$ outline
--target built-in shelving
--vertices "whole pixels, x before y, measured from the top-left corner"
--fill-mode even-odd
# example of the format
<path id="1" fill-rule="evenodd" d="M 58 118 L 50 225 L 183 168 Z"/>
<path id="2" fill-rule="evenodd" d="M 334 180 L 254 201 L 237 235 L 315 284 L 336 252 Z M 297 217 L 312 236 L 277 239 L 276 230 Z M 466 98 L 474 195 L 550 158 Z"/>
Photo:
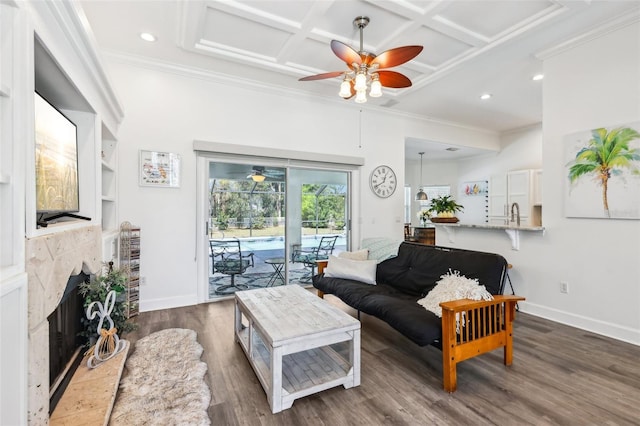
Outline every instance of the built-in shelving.
<path id="1" fill-rule="evenodd" d="M 102 182 L 101 187 L 102 224 L 103 232 L 107 232 L 117 230 L 118 226 L 117 207 L 117 139 L 103 122 L 101 132 L 102 136 L 101 145 L 101 178 Z"/>

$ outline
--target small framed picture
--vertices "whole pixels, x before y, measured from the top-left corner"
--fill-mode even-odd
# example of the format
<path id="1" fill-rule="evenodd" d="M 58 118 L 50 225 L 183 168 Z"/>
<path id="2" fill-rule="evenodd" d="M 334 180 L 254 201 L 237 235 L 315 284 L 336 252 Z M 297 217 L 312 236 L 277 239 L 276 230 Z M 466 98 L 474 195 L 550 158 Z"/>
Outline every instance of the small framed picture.
<path id="1" fill-rule="evenodd" d="M 142 186 L 163 187 L 178 188 L 180 185 L 180 155 L 175 153 L 140 150 L 140 179 L 139 184 Z"/>

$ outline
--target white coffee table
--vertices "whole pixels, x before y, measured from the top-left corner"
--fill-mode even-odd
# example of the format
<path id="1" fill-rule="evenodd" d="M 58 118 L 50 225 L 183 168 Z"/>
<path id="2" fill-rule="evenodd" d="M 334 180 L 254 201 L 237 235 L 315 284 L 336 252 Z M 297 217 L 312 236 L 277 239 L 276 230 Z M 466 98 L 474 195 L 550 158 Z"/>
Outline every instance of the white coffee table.
<path id="1" fill-rule="evenodd" d="M 266 393 L 273 414 L 291 407 L 294 400 L 324 390 L 341 385 L 347 388 L 360 385 L 360 322 L 317 296 L 297 285 L 291 285 L 236 292 L 235 297 L 235 340 L 241 345 Z"/>

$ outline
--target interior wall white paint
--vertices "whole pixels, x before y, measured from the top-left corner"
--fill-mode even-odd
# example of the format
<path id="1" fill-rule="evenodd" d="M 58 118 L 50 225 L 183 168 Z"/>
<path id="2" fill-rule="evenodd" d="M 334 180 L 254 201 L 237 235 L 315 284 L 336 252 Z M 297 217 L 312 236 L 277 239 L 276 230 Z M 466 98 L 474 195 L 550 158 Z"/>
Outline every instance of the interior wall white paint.
<path id="1" fill-rule="evenodd" d="M 499 252 L 514 266 L 510 274 L 516 293 L 528 299 L 520 305 L 524 311 L 640 345 L 640 220 L 602 220 L 565 218 L 563 214 L 564 183 L 567 175 L 563 152 L 563 137 L 575 131 L 636 121 L 640 118 L 640 24 L 637 23 L 574 48 L 545 61 L 544 98 L 542 151 L 537 144 L 539 131 L 534 128 L 524 132 L 516 132 L 505 136 L 502 151 L 495 157 L 460 165 L 460 180 L 480 178 L 496 170 L 538 168 L 541 155 L 543 170 L 543 199 L 542 224 L 546 230 L 544 234 L 536 232 L 520 232 L 520 251 L 514 251 L 505 232 L 498 230 L 459 229 L 454 232 L 452 243 L 442 228 L 437 229 L 437 244 Z M 560 294 L 560 281 L 569 282 L 569 294 Z"/>
<path id="2" fill-rule="evenodd" d="M 560 300 L 558 310 L 625 328 L 630 341 L 640 344 L 640 232 L 640 220 L 602 220 L 565 218 L 563 214 L 563 198 L 567 172 L 563 158 L 563 136 L 576 131 L 631 122 L 640 120 L 640 23 L 635 23 L 546 60 L 544 64 L 544 159 L 545 169 L 543 178 L 545 203 L 551 207 L 543 211 L 543 222 L 556 234 L 559 241 L 557 249 L 567 253 L 565 263 L 545 252 L 545 256 L 556 279 L 562 278 L 570 283 L 570 293 Z M 541 298 L 553 297 L 553 286 L 550 290 L 541 294 Z M 554 312 L 544 313 L 552 318 Z"/>
<path id="3" fill-rule="evenodd" d="M 399 177 L 404 176 L 404 138 L 409 134 L 459 144 L 461 140 L 485 141 L 487 148 L 494 148 L 500 141 L 493 134 L 421 120 L 409 119 L 380 110 L 359 109 L 355 103 L 319 101 L 315 99 L 243 88 L 184 73 L 177 73 L 137 66 L 112 58 L 109 64 L 113 81 L 125 109 L 125 118 L 119 132 L 118 154 L 119 162 L 119 219 L 141 226 L 141 276 L 146 277 L 146 285 L 141 287 L 141 311 L 197 303 L 196 264 L 196 157 L 191 145 L 194 139 L 244 145 L 340 154 L 365 157 L 365 163 L 354 186 L 354 202 L 360 215 L 354 218 L 354 224 L 363 238 L 377 236 L 397 238 L 402 235 L 403 193 L 399 191 L 389 198 L 381 199 L 372 194 L 368 184 L 369 174 L 376 165 L 385 164 L 391 166 Z M 182 157 L 181 187 L 176 189 L 140 187 L 138 183 L 138 153 L 140 149 L 179 153 Z"/>

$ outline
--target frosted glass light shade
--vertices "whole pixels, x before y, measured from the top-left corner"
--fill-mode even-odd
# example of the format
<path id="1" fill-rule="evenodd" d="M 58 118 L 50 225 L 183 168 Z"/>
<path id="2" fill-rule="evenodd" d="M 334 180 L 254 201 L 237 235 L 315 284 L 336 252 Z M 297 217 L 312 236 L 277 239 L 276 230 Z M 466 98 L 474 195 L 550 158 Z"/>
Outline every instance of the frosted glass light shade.
<path id="1" fill-rule="evenodd" d="M 371 85 L 370 96 L 373 97 L 378 97 L 382 96 L 382 86 L 379 80 L 374 80 Z"/>
<path id="2" fill-rule="evenodd" d="M 365 74 L 363 73 L 358 73 L 356 76 L 355 81 L 355 85 L 354 87 L 357 92 L 361 91 L 366 90 L 367 87 L 366 82 L 367 84 L 367 79 Z"/>
<path id="3" fill-rule="evenodd" d="M 366 91 L 364 90 L 359 90 L 361 91 L 357 91 L 355 102 L 358 103 L 365 103 L 367 100 L 366 95 Z"/>
<path id="4" fill-rule="evenodd" d="M 348 98 L 351 96 L 351 92 L 350 83 L 348 80 L 345 80 L 341 83 L 339 95 L 340 96 L 344 98 Z"/>

